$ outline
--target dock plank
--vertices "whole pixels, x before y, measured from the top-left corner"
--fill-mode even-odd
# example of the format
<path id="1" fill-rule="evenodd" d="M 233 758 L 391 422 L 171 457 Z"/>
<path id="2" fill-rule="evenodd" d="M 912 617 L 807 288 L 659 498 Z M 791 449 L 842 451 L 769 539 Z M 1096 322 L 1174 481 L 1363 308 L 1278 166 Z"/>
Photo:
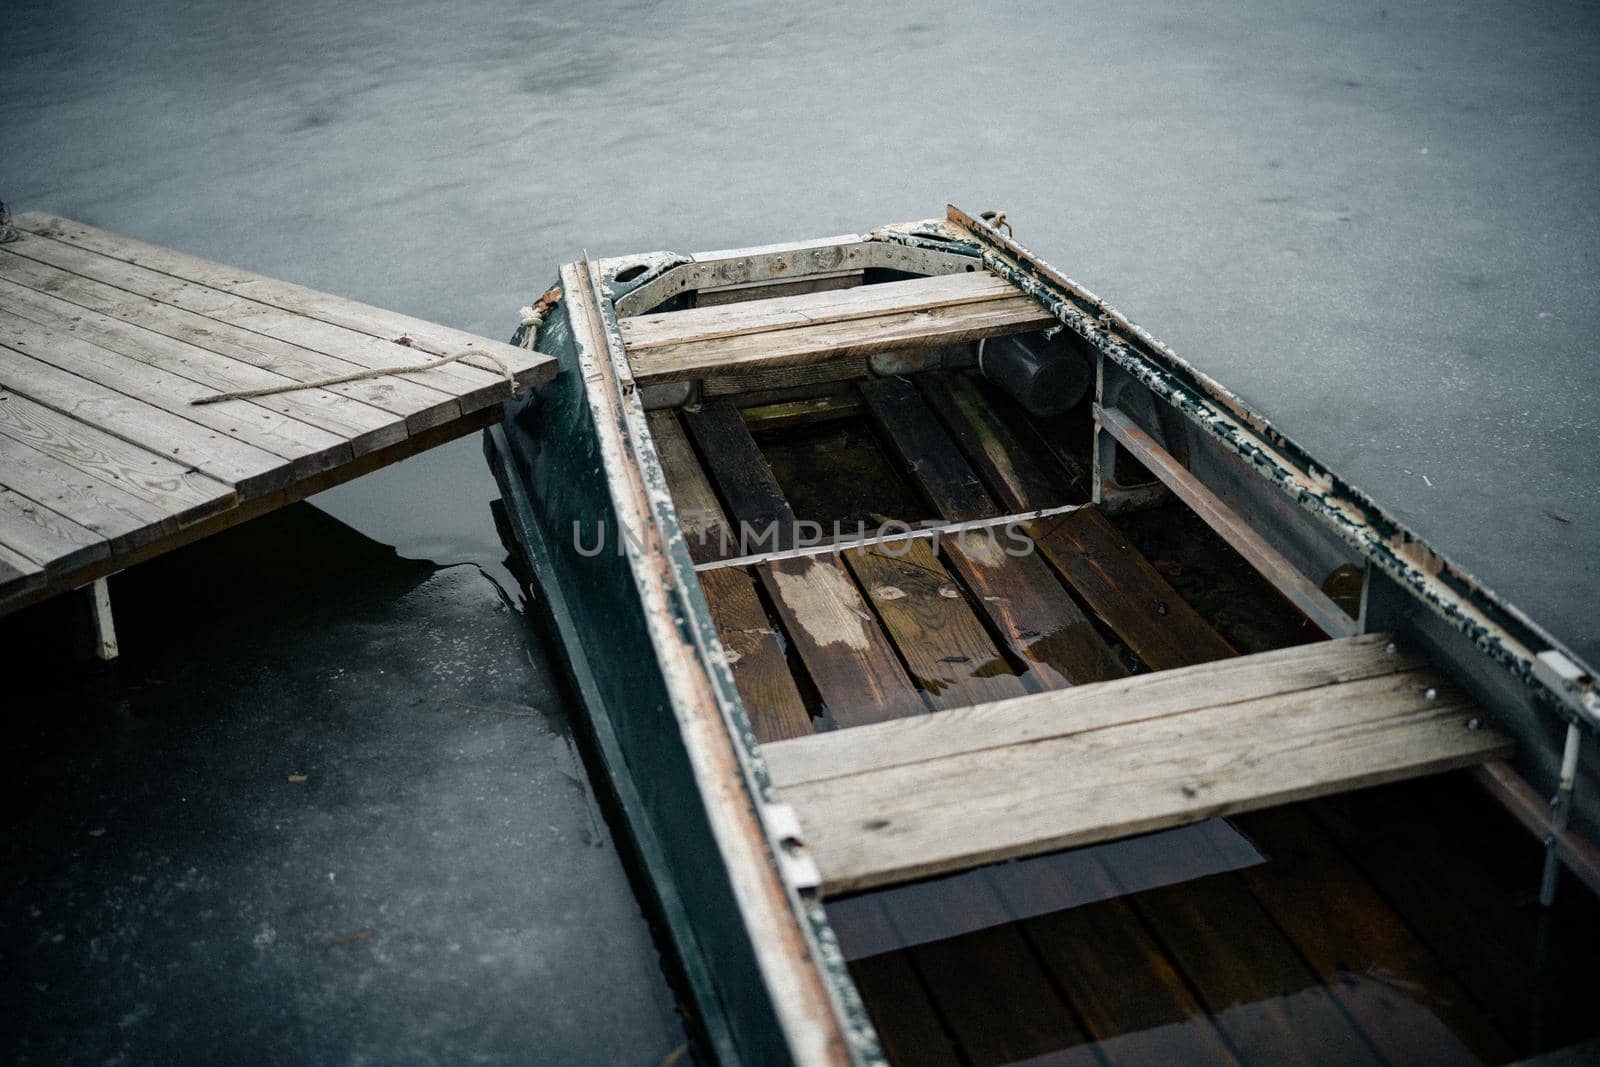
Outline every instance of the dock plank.
<path id="1" fill-rule="evenodd" d="M 923 713 L 927 707 L 901 666 L 890 643 L 841 560 L 827 556 L 810 556 L 763 563 L 755 569 L 827 710 L 839 725 L 847 726 Z M 712 400 L 685 414 L 685 423 L 701 447 L 710 477 L 726 503 L 733 522 L 765 532 L 770 529 L 779 545 L 792 543 L 795 529 L 794 514 L 737 410 L 726 400 Z"/>
<path id="2" fill-rule="evenodd" d="M 216 337 L 216 325 L 196 316 L 193 325 L 174 327 L 167 323 L 173 309 L 46 268 L 47 277 L 35 280 L 48 287 L 48 292 L 15 283 L 31 272 L 30 262 L 0 251 L 0 294 L 10 312 L 65 335 L 79 337 L 127 359 L 118 366 L 145 363 L 204 385 L 210 393 L 293 385 L 328 373 L 265 358 L 242 360 L 214 350 L 227 344 Z M 347 442 L 355 456 L 378 449 L 406 437 L 406 424 L 389 413 L 329 390 L 307 388 L 245 401 L 329 433 Z M 115 319 L 72 301 L 75 297 L 119 312 Z M 209 348 L 173 338 L 172 333 L 183 333 L 214 347 Z"/>
<path id="3" fill-rule="evenodd" d="M 642 384 L 845 360 L 903 348 L 958 343 L 984 337 L 1039 329 L 1056 323 L 1053 316 L 1028 297 L 1019 295 L 972 304 L 882 315 L 866 318 L 666 346 L 629 355 L 635 380 Z"/>
<path id="4" fill-rule="evenodd" d="M 851 288 L 656 313 L 621 319 L 619 325 L 628 353 L 667 346 L 908 312 L 963 305 L 1017 297 L 1018 291 L 1011 283 L 986 272 L 973 272 L 859 286 Z"/>
<path id="5" fill-rule="evenodd" d="M 18 227 L 30 233 L 72 245 L 289 312 L 309 320 L 336 325 L 345 330 L 392 342 L 396 337 L 408 337 L 416 349 L 436 355 L 448 355 L 464 349 L 484 351 L 485 356 L 463 361 L 473 368 L 501 375 L 496 359 L 511 365 L 520 389 L 549 380 L 557 370 L 554 358 L 436 323 L 237 268 L 42 213 L 24 213 L 14 220 Z"/>
<path id="6" fill-rule="evenodd" d="M 970 588 L 996 631 L 1002 634 L 1012 651 L 1027 663 L 1037 684 L 1046 689 L 1122 676 L 1127 671 L 1031 544 L 1014 531 L 1001 530 L 944 538 L 940 546 L 951 567 Z M 905 470 L 948 522 L 996 517 L 1002 513 L 961 451 L 910 384 L 900 379 L 881 379 L 858 387 L 873 417 Z"/>
<path id="7" fill-rule="evenodd" d="M 0 488 L 0 543 L 17 554 L 39 565 L 47 575 L 63 572 L 106 557 L 111 549 L 105 538 L 9 488 Z"/>
<path id="8" fill-rule="evenodd" d="M 502 399 L 555 374 L 551 357 L 214 264 L 48 216 L 30 216 L 23 234 L 0 250 L 0 487 L 6 494 L 0 527 L 0 614 L 78 586 L 486 425 L 500 414 Z M 214 394 L 266 388 L 270 395 L 197 405 Z M 325 378 L 372 372 L 372 377 L 320 387 L 308 384 Z M 432 362 L 426 369 L 396 373 L 400 368 Z M 433 357 L 461 354 L 459 363 Z"/>
<path id="9" fill-rule="evenodd" d="M 0 259 L 8 273 L 29 285 L 173 337 L 307 381 L 365 369 L 408 366 L 428 361 L 429 354 L 406 345 L 365 335 L 53 241 L 28 236 L 5 247 L 14 260 Z M 396 414 L 425 413 L 445 400 L 467 398 L 467 409 L 506 398 L 505 376 L 453 362 L 418 372 L 347 383 L 349 397 L 383 397 Z M 135 296 L 150 302 L 127 304 Z"/>
<path id="10" fill-rule="evenodd" d="M 168 457 L 131 443 L 20 395 L 0 390 L 0 436 L 56 460 L 76 477 L 112 487 L 146 505 L 151 516 L 178 528 L 236 504 L 238 495 L 226 485 Z M 0 478 L 10 479 L 10 465 L 0 460 Z"/>
<path id="11" fill-rule="evenodd" d="M 777 634 L 761 602 L 755 581 L 744 568 L 726 567 L 701 573 L 700 584 L 727 655 L 734 681 L 760 743 L 811 734 L 812 720 L 789 668 Z M 728 547 L 723 535 L 728 523 L 693 449 L 672 411 L 650 412 L 648 420 L 692 559 L 699 563 L 727 557 Z"/>
<path id="12" fill-rule="evenodd" d="M 1511 741 L 1496 731 L 1468 726 L 1485 713 L 1435 671 L 1423 668 L 1172 713 L 1154 712 L 1137 701 L 1118 701 L 1108 695 L 1129 680 L 1083 686 L 969 711 L 1004 732 L 1019 701 L 1093 699 L 1099 689 L 1098 715 L 1058 717 L 1065 726 L 1051 737 L 780 786 L 782 798 L 797 807 L 829 892 L 847 891 L 972 867 L 995 861 L 1122 837 L 1206 818 L 1483 762 L 1508 752 Z M 898 730 L 905 744 L 874 735 L 872 747 L 895 758 L 915 749 L 921 723 Z M 770 746 L 809 746 L 825 739 L 821 736 Z"/>
<path id="13" fill-rule="evenodd" d="M 106 540 L 109 548 L 129 548 L 151 542 L 177 526 L 175 521 L 162 508 L 97 478 L 86 476 L 75 468 L 6 435 L 0 434 L 0 467 L 6 488 L 44 507 Z M 14 398 L 0 403 L 0 411 L 10 406 Z"/>
<path id="14" fill-rule="evenodd" d="M 195 362 L 205 366 L 207 353 L 148 331 L 112 340 L 122 351 L 107 348 L 96 325 L 85 317 L 62 327 L 51 314 L 17 298 L 12 283 L 0 279 L 0 299 L 6 300 L 6 309 L 0 310 L 0 344 L 84 379 L 143 401 L 185 420 L 286 459 L 308 473 L 335 456 L 354 453 L 345 435 L 300 420 L 274 406 L 242 399 L 202 406 L 189 402 L 216 393 L 218 377 L 194 369 Z M 239 365 L 223 359 L 222 382 Z"/>
<path id="15" fill-rule="evenodd" d="M 173 413 L 168 405 L 160 406 L 104 386 L 96 379 L 73 372 L 81 368 L 94 375 L 101 350 L 72 338 L 44 337 L 35 344 L 11 317 L 0 311 L 0 381 L 10 391 L 76 419 L 90 423 L 129 442 L 182 462 L 236 489 L 242 500 L 284 486 L 301 473 L 312 473 L 338 464 L 340 442 L 328 435 L 326 443 L 314 452 L 293 441 L 285 443 L 297 450 L 289 458 L 231 437 L 226 432 Z M 204 418 L 227 424 L 239 414 L 213 411 Z M 167 377 L 161 384 L 181 399 L 185 391 Z M 49 354 L 54 364 L 32 357 L 33 348 Z"/>

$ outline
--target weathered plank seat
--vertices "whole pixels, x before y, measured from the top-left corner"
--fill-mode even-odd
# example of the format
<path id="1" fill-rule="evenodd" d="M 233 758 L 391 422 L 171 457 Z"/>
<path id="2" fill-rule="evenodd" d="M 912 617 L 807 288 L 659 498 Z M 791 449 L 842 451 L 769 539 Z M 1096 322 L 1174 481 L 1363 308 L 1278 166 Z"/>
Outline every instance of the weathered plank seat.
<path id="1" fill-rule="evenodd" d="M 1041 329 L 1055 324 L 1054 318 L 1037 303 L 1000 278 L 978 271 L 626 318 L 619 323 L 635 379 L 643 383 L 739 373 L 825 361 L 836 361 L 922 345 L 952 344 L 985 337 Z"/>
<path id="2" fill-rule="evenodd" d="M 762 748 L 781 799 L 795 807 L 829 894 L 863 889 L 1201 820 L 1503 758 L 1512 746 L 1463 692 L 1385 635 L 1366 635 L 1125 678 L 766 744 Z"/>

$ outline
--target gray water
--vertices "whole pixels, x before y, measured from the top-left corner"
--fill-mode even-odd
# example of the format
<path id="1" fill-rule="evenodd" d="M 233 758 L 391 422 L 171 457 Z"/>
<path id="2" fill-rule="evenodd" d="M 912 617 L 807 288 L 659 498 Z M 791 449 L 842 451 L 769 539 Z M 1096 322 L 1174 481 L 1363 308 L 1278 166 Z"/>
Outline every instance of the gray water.
<path id="1" fill-rule="evenodd" d="M 0 199 L 497 337 L 566 259 L 660 248 L 694 251 L 839 233 L 941 212 L 945 202 L 1007 210 L 1021 240 L 1147 327 L 1592 661 L 1600 660 L 1597 583 L 1597 298 L 1600 12 L 1557 3 L 997 5 L 472 4 L 9 4 L 0 27 Z M 522 1007 L 479 1051 L 523 1060 L 531 1041 L 574 1049 L 604 1031 L 609 1057 L 654 1062 L 677 1040 L 644 926 L 609 842 L 602 863 L 582 851 L 543 853 L 541 878 L 594 911 L 547 909 L 507 869 L 505 914 L 575 930 L 536 973 L 517 961 L 485 966 L 499 1003 Z M 316 498 L 315 505 L 399 557 L 483 567 L 450 571 L 450 612 L 405 595 L 362 608 L 420 635 L 500 610 L 510 583 L 487 505 L 496 494 L 474 440 L 463 440 Z M 324 1044 L 257 1044 L 274 1055 L 438 1059 L 472 1044 L 446 1024 L 343 1029 L 330 1001 L 294 999 L 292 983 L 260 993 L 270 1007 L 334 1035 Z M 105 1022 L 93 1053 L 183 1046 L 164 1030 L 183 1014 L 140 1015 L 124 974 L 76 994 L 86 1017 L 97 996 L 133 1020 L 125 1030 Z M 572 766 L 556 708 L 494 765 L 535 782 L 564 782 Z M 505 819 L 579 825 L 587 793 L 533 788 L 504 807 Z M 551 693 L 546 655 L 537 646 L 522 662 L 477 655 L 498 693 Z M 128 634 L 135 667 L 83 699 L 115 705 L 171 648 Z M 324 657 L 348 619 L 297 615 L 305 657 Z M 269 691 L 245 653 L 229 697 L 242 715 Z M 474 1006 L 471 972 L 443 971 L 430 989 L 448 1005 Z M 243 644 L 295 639 L 252 629 L 251 602 L 227 601 Z M 581 946 L 603 929 L 614 965 L 597 971 Z M 351 1004 L 381 1017 L 396 1001 L 350 988 Z M 634 1029 L 617 1024 L 616 998 L 639 1007 Z M 444 888 L 428 903 L 431 924 L 451 913 Z M 220 963 L 190 975 L 225 983 L 237 972 Z M 425 747 L 434 736 L 423 721 L 402 735 Z M 393 811 L 397 834 L 424 833 Z M 129 932 L 129 953 L 158 951 Z"/>

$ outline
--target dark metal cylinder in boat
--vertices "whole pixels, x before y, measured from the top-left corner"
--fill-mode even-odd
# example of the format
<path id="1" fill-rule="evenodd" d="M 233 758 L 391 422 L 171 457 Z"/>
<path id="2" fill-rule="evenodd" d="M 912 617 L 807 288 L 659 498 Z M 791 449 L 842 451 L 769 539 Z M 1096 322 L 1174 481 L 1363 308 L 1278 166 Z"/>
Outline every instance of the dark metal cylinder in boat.
<path id="1" fill-rule="evenodd" d="M 986 339 L 980 351 L 980 367 L 984 375 L 1018 401 L 1030 414 L 1042 416 L 1065 413 L 1079 402 L 1092 383 L 1093 366 L 1070 342 L 1068 332 L 1064 329 L 1048 340 L 1038 334 L 1006 336 Z"/>

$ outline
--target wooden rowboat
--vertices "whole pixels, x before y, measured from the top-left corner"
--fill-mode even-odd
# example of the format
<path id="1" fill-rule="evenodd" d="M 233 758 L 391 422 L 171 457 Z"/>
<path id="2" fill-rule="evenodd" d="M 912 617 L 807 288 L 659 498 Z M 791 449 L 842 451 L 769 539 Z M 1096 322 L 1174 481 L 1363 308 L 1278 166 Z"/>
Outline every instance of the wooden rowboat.
<path id="1" fill-rule="evenodd" d="M 1444 558 L 1225 389 L 1012 239 L 1004 223 L 950 209 L 947 217 L 824 240 L 694 255 L 653 253 L 565 265 L 550 310 L 516 337 L 560 358 L 561 373 L 487 432 L 486 451 L 502 489 L 511 528 L 559 642 L 692 1004 L 705 1051 L 719 1061 L 820 1063 L 1011 1059 L 978 1046 L 1013 1003 L 991 1007 L 967 1037 L 922 963 L 895 979 L 845 959 L 876 924 L 907 940 L 885 893 L 945 892 L 939 916 L 970 932 L 986 910 L 1027 920 L 1013 873 L 1071 870 L 1071 888 L 1129 880 L 1107 842 L 1158 841 L 1168 856 L 1226 853 L 1227 817 L 1463 768 L 1545 844 L 1547 903 L 1561 869 L 1600 889 L 1580 775 L 1580 740 L 1600 719 L 1591 670 L 1534 622 Z M 1101 960 L 1161 929 L 1148 917 L 1138 929 L 1100 920 L 1057 945 L 1034 930 L 1031 950 L 994 973 L 1096 946 Z M 1380 1024 L 1336 988 L 1339 1033 L 1318 1035 L 1393 1063 L 1412 1026 Z M 1151 971 L 1182 1017 L 1223 1018 L 1198 977 L 1176 984 Z M 1214 1019 L 1199 1047 L 1238 1063 L 1248 1042 Z M 1083 1000 L 1059 1026 L 1095 1035 L 1100 1012 Z M 1139 966 L 1125 961 L 1115 983 L 1137 1000 Z M 1251 824 L 1262 841 L 1301 816 Z M 1315 970 L 1321 957 L 1301 943 L 1296 965 Z M 1116 1059 L 1104 1040 L 1084 1063 Z M 1448 1040 L 1472 1044 L 1470 1018 Z M 1332 914 L 1306 936 L 1340 930 Z M 895 1005 L 872 992 L 900 983 Z"/>

